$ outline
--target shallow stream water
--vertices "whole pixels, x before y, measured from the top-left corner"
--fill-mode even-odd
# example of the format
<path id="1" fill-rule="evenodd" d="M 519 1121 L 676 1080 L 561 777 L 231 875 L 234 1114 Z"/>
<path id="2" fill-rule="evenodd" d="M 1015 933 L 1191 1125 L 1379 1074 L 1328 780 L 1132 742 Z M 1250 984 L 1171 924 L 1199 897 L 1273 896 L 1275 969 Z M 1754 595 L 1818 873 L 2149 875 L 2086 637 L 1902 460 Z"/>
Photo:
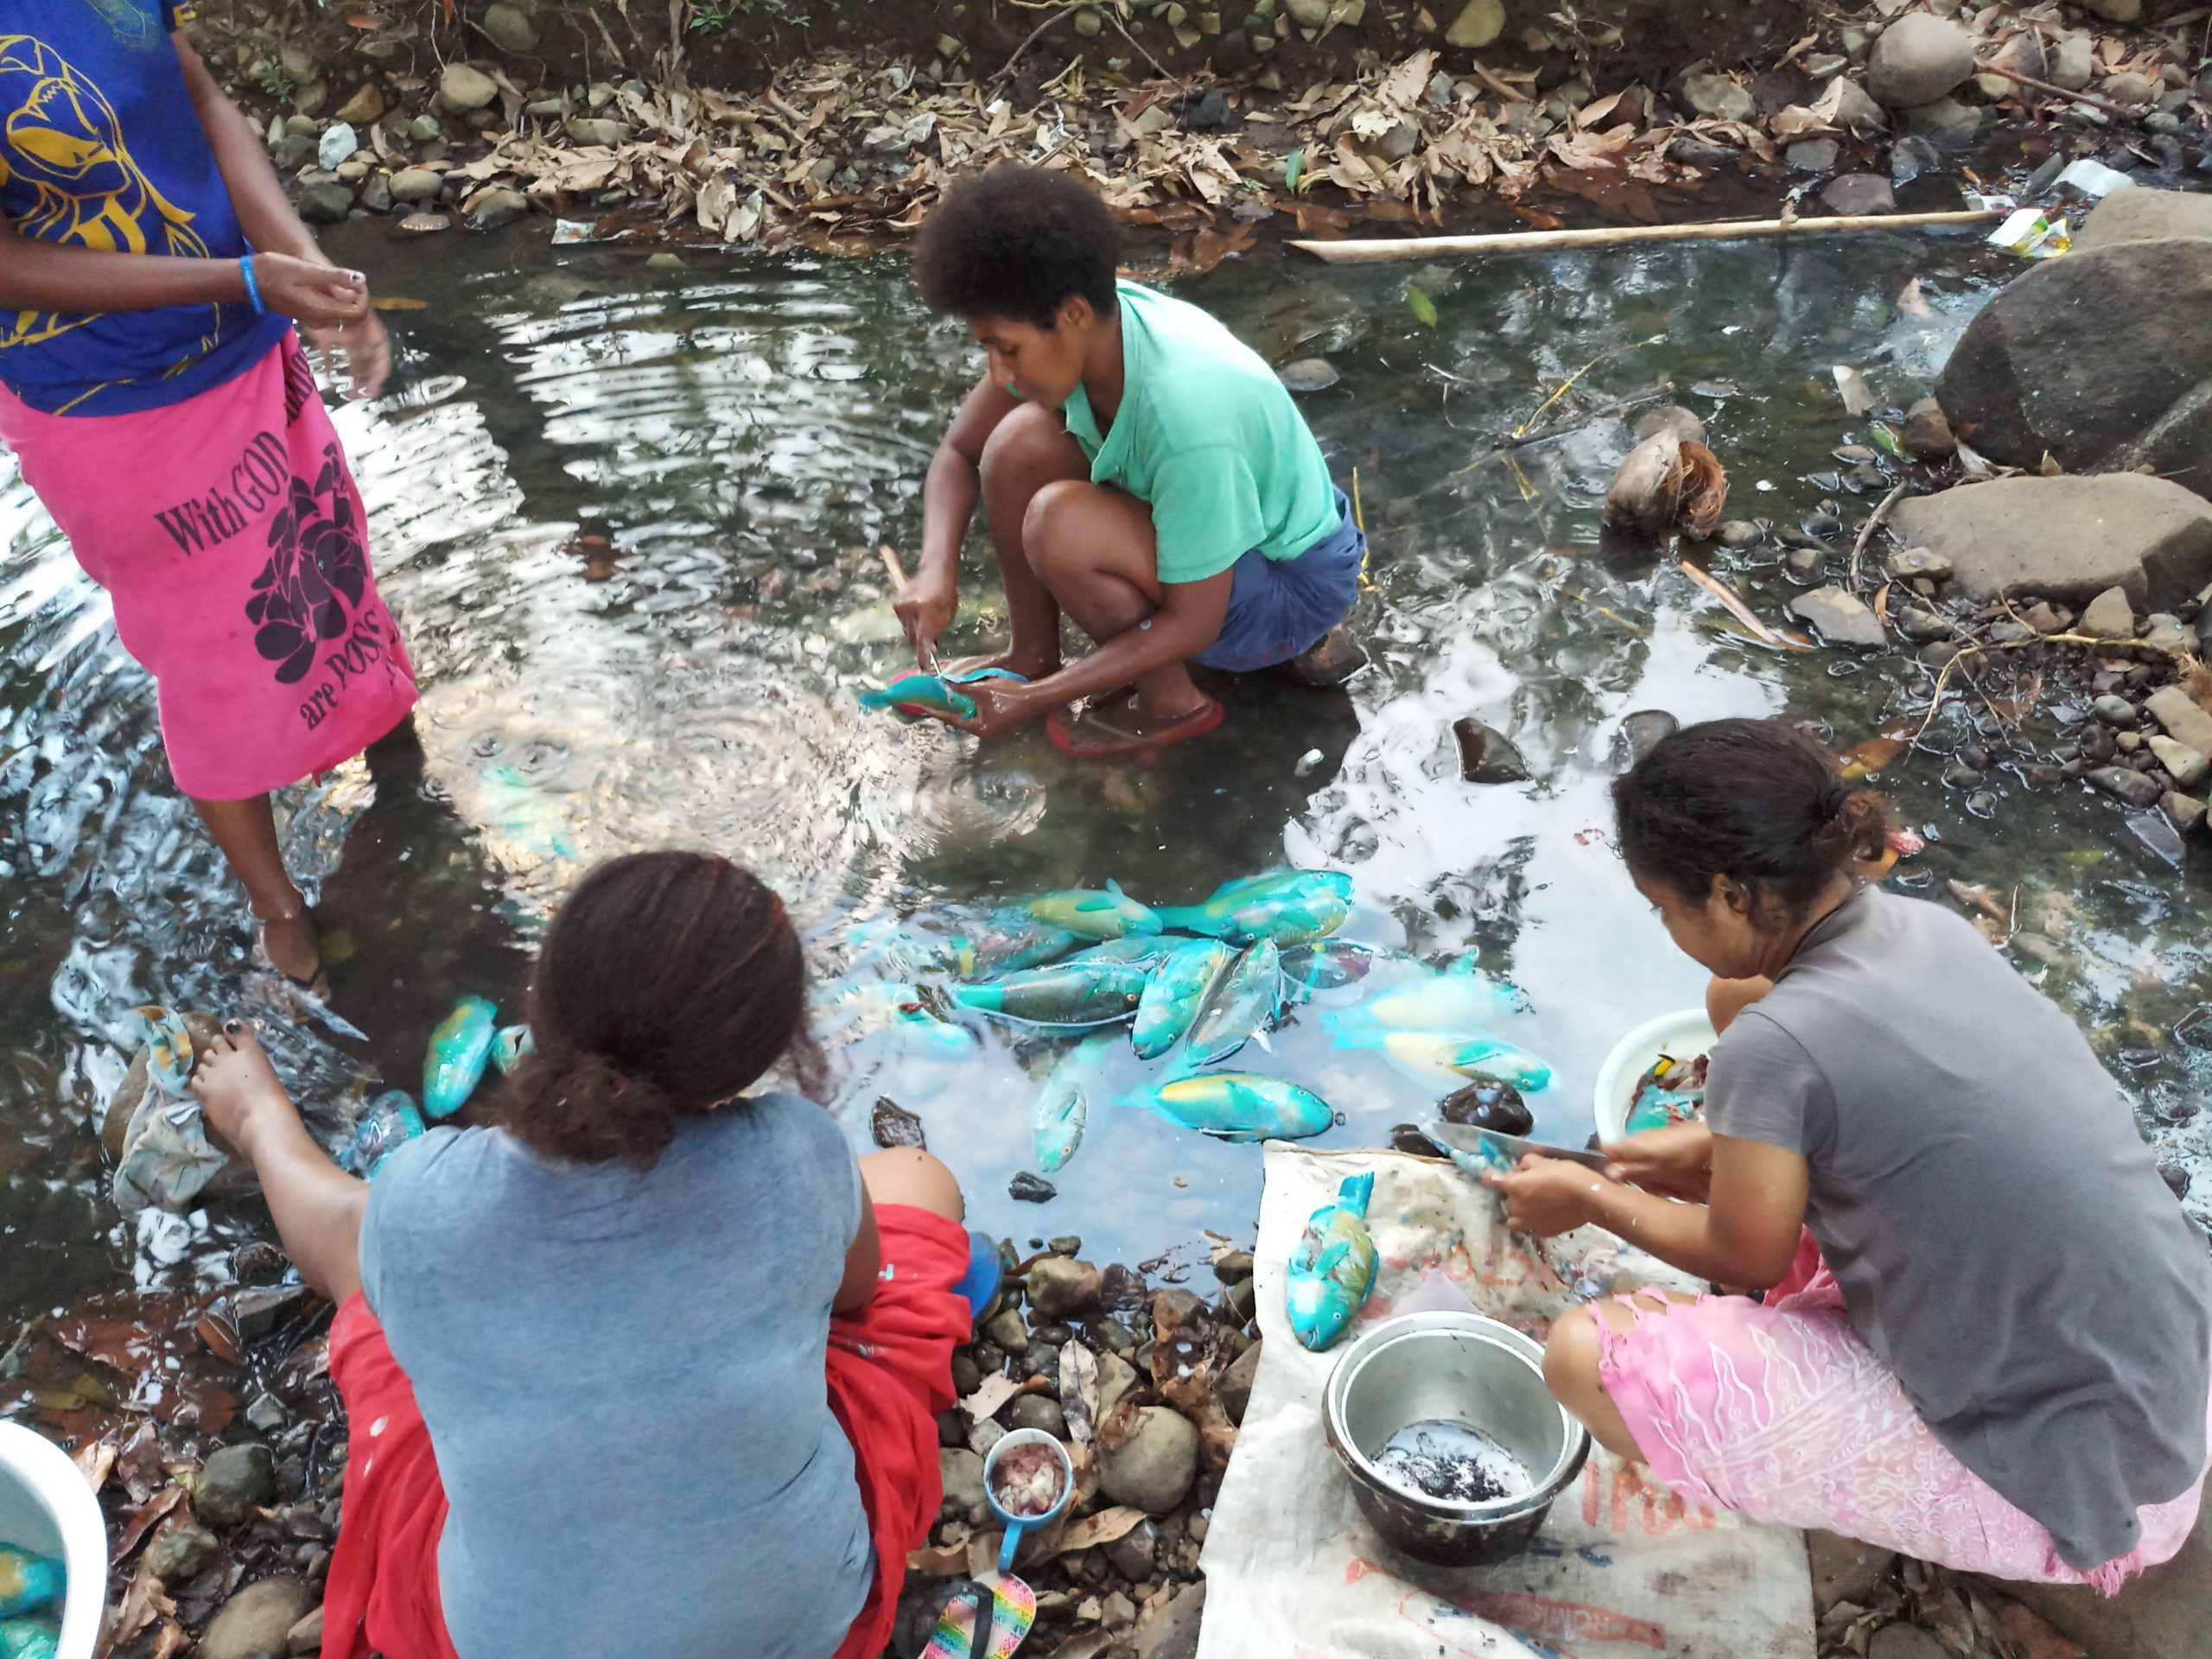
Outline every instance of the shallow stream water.
<path id="1" fill-rule="evenodd" d="M 613 247 L 549 248 L 540 219 L 493 242 L 340 232 L 333 245 L 390 298 L 402 367 L 386 397 L 339 416 L 370 511 L 377 569 L 422 673 L 421 764 L 353 765 L 286 798 L 287 847 L 320 885 L 340 1026 L 302 1027 L 251 963 L 242 905 L 161 760 L 151 685 L 117 645 L 106 604 L 0 456 L 0 1217 L 10 1320 L 114 1286 L 208 1283 L 263 1217 L 235 1209 L 123 1228 L 90 1125 L 127 1063 L 137 1003 L 258 1013 L 316 1124 L 334 1133 L 377 1073 L 416 1090 L 428 1029 L 464 991 L 518 1014 L 528 938 L 576 874 L 604 855 L 671 842 L 714 848 L 755 866 L 785 893 L 828 982 L 850 965 L 856 928 L 1112 878 L 1148 901 L 1192 903 L 1224 879 L 1289 861 L 1349 871 L 1357 905 L 1343 936 L 1510 976 L 1530 1005 L 1500 1033 L 1551 1061 L 1558 1081 L 1532 1098 L 1541 1135 L 1581 1141 L 1599 1064 L 1632 1024 L 1697 1001 L 1702 982 L 1630 886 L 1605 833 L 1622 715 L 1791 713 L 1825 724 L 1840 748 L 1924 707 L 1929 676 L 1909 659 L 1777 655 L 1749 639 L 1664 556 L 1601 542 L 1598 506 L 1630 437 L 1618 417 L 1500 458 L 1491 448 L 1598 358 L 1551 417 L 1673 380 L 1730 470 L 1731 512 L 1794 525 L 1838 490 L 1831 450 L 1852 438 L 1829 369 L 1855 364 L 1886 404 L 1918 397 L 1967 320 L 2016 266 L 1967 239 L 1888 233 L 1803 245 L 1697 245 L 1427 268 L 1325 269 L 1268 246 L 1180 284 L 1274 362 L 1323 354 L 1343 379 L 1303 404 L 1374 539 L 1370 588 L 1354 618 L 1374 665 L 1342 692 L 1310 692 L 1260 677 L 1229 687 L 1224 731 L 1142 767 L 1071 762 L 1034 732 L 995 746 L 859 709 L 855 696 L 905 667 L 877 546 L 916 547 L 923 472 L 942 421 L 979 365 L 963 334 L 921 313 L 899 258 L 763 263 L 695 253 L 671 270 Z M 2024 965 L 2083 1022 L 2212 1214 L 2200 1103 L 2212 1059 L 2169 1034 L 2211 992 L 2203 874 L 2170 866 L 2102 798 L 1994 774 L 1995 815 L 1974 817 L 1923 753 L 1881 778 L 1929 842 L 1913 880 L 1985 884 L 2058 947 Z M 836 1109 L 859 1146 L 879 1096 L 918 1115 L 986 1226 L 1019 1239 L 1076 1233 L 1094 1260 L 1204 1259 L 1202 1231 L 1250 1239 L 1261 1155 L 1095 1099 L 1087 1137 L 1044 1206 L 1013 1202 L 1007 1179 L 1031 1166 L 1029 1108 L 1046 1058 L 989 1032 L 957 1064 L 896 1025 L 831 1048 Z M 1237 1062 L 1306 1083 L 1341 1115 L 1323 1145 L 1376 1144 L 1443 1092 L 1330 1043 L 1304 1016 Z M 1463 783 L 1450 725 L 1468 715 L 1511 734 L 1535 777 L 1520 786 Z M 956 646 L 994 641 L 1001 620 L 978 535 Z M 1789 587 L 1772 560 L 1708 554 L 1778 620 Z M 1433 329 L 1408 305 L 1409 281 L 1435 302 Z M 1933 727 L 1939 747 L 1966 730 L 1964 710 Z"/>

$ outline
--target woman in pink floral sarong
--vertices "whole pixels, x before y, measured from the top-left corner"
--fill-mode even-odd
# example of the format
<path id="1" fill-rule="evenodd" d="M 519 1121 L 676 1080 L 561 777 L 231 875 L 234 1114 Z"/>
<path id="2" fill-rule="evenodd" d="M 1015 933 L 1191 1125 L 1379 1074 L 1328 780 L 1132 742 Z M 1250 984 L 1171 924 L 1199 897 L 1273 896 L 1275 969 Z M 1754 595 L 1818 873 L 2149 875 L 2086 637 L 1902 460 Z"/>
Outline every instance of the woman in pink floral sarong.
<path id="1" fill-rule="evenodd" d="M 177 0 L 12 0 L 0 10 L 0 435 L 88 574 L 110 592 L 121 642 L 155 677 L 170 769 L 244 886 L 270 963 L 302 988 L 319 988 L 321 963 L 312 917 L 278 850 L 270 792 L 343 762 L 403 723 L 416 700 L 411 664 L 372 576 L 362 504 L 293 326 L 346 363 L 356 396 L 374 395 L 388 372 L 388 345 L 360 275 L 335 269 L 293 211 L 257 138 L 180 35 L 194 8 Z"/>
<path id="2" fill-rule="evenodd" d="M 1608 1173 L 1538 1158 L 1499 1178 L 1512 1225 L 1541 1236 L 1594 1222 L 1697 1277 L 1767 1293 L 1676 1298 L 1643 1292 L 1573 1311 L 1553 1329 L 1546 1369 L 1556 1394 L 1610 1449 L 1643 1462 L 1684 1496 L 1779 1524 L 1822 1528 L 1947 1565 L 2016 1580 L 2090 1583 L 2106 1592 L 2177 1552 L 2196 1522 L 2206 1475 L 2212 1291 L 2205 1242 L 2160 1177 L 2124 1099 L 2069 1016 L 2035 992 L 1963 918 L 1878 887 L 1890 816 L 1878 797 L 1843 788 L 1834 758 L 1797 728 L 1779 722 L 1729 719 L 1687 728 L 1661 743 L 1614 786 L 1620 849 L 1676 945 L 1715 975 L 1706 1118 L 1613 1143 Z"/>

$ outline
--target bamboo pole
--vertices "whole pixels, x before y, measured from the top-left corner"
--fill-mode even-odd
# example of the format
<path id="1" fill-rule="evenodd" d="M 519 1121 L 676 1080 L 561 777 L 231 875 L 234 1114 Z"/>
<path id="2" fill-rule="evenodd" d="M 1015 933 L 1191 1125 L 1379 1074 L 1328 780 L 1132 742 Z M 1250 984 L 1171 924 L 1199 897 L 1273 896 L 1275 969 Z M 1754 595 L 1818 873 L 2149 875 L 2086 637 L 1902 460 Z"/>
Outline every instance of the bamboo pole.
<path id="1" fill-rule="evenodd" d="M 1699 240 L 1712 241 L 1993 223 L 2005 218 L 2009 209 L 1993 208 L 1930 213 L 1713 222 L 1669 226 L 1639 226 L 1499 233 L 1488 235 L 1334 240 L 1294 239 L 1289 245 L 1332 264 L 1371 264 L 1450 257 Z"/>

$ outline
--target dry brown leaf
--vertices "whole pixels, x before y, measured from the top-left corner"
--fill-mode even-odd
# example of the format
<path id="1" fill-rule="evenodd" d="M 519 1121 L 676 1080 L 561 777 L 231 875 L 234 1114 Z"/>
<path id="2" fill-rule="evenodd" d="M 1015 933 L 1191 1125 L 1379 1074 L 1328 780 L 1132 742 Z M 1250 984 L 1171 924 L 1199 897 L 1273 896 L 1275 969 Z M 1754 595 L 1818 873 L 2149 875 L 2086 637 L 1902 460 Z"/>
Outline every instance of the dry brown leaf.
<path id="1" fill-rule="evenodd" d="M 121 1531 L 115 1548 L 114 1559 L 119 1560 L 126 1559 L 149 1531 L 166 1519 L 184 1500 L 186 1494 L 181 1484 L 173 1484 L 166 1488 L 139 1510 Z"/>
<path id="2" fill-rule="evenodd" d="M 1808 652 L 1816 649 L 1808 639 L 1790 631 L 1776 629 L 1758 617 L 1746 602 L 1731 587 L 1685 559 L 1680 563 L 1683 572 L 1722 603 L 1735 618 L 1763 642 L 1779 649 Z"/>
<path id="3" fill-rule="evenodd" d="M 984 1377 L 975 1393 L 960 1401 L 961 1408 L 974 1423 L 995 1417 L 1007 1402 L 1022 1391 L 1022 1384 L 1001 1373 Z"/>
<path id="4" fill-rule="evenodd" d="M 968 1554 L 964 1543 L 910 1551 L 907 1557 L 907 1569 L 909 1573 L 928 1577 L 956 1577 L 967 1575 Z"/>
<path id="5" fill-rule="evenodd" d="M 1916 276 L 1907 283 L 1897 297 L 1897 307 L 1901 313 L 1923 319 L 1932 318 L 1933 312 L 1923 296 L 1920 280 Z"/>
<path id="6" fill-rule="evenodd" d="M 1824 134 L 1834 130 L 1828 119 L 1807 106 L 1792 105 L 1777 112 L 1768 123 L 1769 130 L 1776 139 L 1787 142 L 1816 134 Z"/>
<path id="7" fill-rule="evenodd" d="M 116 1464 L 118 1451 L 112 1440 L 104 1437 L 79 1447 L 72 1459 L 86 1481 L 91 1490 L 97 1495 L 105 1484 Z"/>
<path id="8" fill-rule="evenodd" d="M 1881 772 L 1907 752 L 1911 745 L 1904 740 L 1878 736 L 1855 745 L 1843 753 L 1841 775 L 1845 781 L 1857 781 Z"/>
<path id="9" fill-rule="evenodd" d="M 1071 1437 L 1080 1445 L 1095 1438 L 1100 1401 L 1097 1359 L 1081 1341 L 1064 1344 L 1060 1356 L 1058 1382 L 1060 1402 Z"/>
<path id="10" fill-rule="evenodd" d="M 1146 1519 L 1145 1510 L 1120 1505 L 1072 1522 L 1053 1542 L 1053 1554 L 1065 1554 L 1111 1543 L 1127 1535 Z"/>
<path id="11" fill-rule="evenodd" d="M 1002 1529 L 977 1532 L 969 1537 L 965 1547 L 967 1576 L 978 1580 L 995 1571 L 1004 1535 Z"/>

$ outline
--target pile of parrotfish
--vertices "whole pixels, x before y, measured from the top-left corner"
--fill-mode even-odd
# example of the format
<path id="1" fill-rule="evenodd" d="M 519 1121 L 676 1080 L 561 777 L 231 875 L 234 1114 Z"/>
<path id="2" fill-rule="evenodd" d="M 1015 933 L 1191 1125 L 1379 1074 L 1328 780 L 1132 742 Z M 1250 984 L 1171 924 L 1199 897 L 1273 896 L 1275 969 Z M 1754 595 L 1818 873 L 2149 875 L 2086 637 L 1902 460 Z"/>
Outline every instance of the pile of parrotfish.
<path id="1" fill-rule="evenodd" d="M 1051 892 L 999 908 L 972 932 L 945 935 L 896 928 L 858 940 L 894 977 L 831 988 L 817 1023 L 829 1036 L 865 1023 L 894 1024 L 926 1053 L 954 1060 L 975 1051 L 976 1034 L 951 1017 L 963 1011 L 1033 1037 L 1080 1039 L 1050 1069 L 1032 1116 L 1036 1166 L 1048 1174 L 1064 1166 L 1079 1146 L 1121 1027 L 1140 1060 L 1165 1062 L 1155 1078 L 1117 1101 L 1222 1140 L 1297 1139 L 1322 1133 L 1337 1120 L 1329 1104 L 1298 1083 L 1249 1071 L 1213 1069 L 1266 1037 L 1294 1003 L 1361 981 L 1389 951 L 1330 938 L 1351 915 L 1351 879 L 1332 870 L 1284 870 L 1227 882 L 1198 906 L 1149 908 L 1117 887 Z M 1478 978 L 1465 963 L 1355 1006 L 1325 1010 L 1321 1020 L 1340 1048 L 1372 1050 L 1409 1076 L 1452 1089 L 1471 1078 L 1495 1078 L 1532 1090 L 1550 1082 L 1548 1065 L 1486 1033 L 1494 1019 L 1519 1008 L 1514 992 Z"/>

